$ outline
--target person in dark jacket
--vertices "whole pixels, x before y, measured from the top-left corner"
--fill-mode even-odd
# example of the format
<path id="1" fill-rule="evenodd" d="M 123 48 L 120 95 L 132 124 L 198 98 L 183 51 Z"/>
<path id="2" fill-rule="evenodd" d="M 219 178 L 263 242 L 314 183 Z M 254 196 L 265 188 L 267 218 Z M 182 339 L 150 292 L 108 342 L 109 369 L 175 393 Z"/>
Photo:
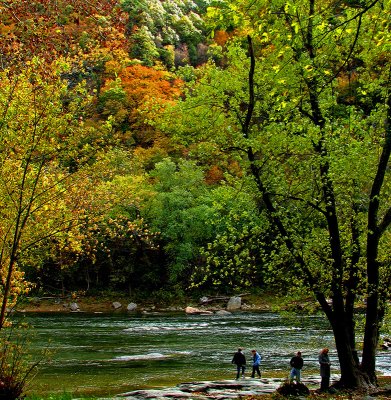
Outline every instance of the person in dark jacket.
<path id="1" fill-rule="evenodd" d="M 292 357 L 290 361 L 290 365 L 292 368 L 290 374 L 290 383 L 291 381 L 292 383 L 295 378 L 297 383 L 300 383 L 301 379 L 301 370 L 303 366 L 303 361 L 302 354 L 299 350 L 296 355 L 297 356 Z"/>
<path id="2" fill-rule="evenodd" d="M 237 369 L 237 372 L 236 379 L 239 379 L 240 375 L 241 372 L 242 374 L 242 378 L 246 377 L 245 376 L 246 360 L 245 356 L 242 352 L 242 348 L 238 348 L 238 350 L 234 355 L 232 361 L 232 363 L 236 365 Z"/>
<path id="3" fill-rule="evenodd" d="M 330 364 L 331 366 L 330 360 L 328 355 L 329 351 L 328 347 L 324 349 L 322 349 L 319 355 L 320 372 L 321 378 L 321 384 L 320 391 L 328 391 L 329 389 L 330 377 Z"/>

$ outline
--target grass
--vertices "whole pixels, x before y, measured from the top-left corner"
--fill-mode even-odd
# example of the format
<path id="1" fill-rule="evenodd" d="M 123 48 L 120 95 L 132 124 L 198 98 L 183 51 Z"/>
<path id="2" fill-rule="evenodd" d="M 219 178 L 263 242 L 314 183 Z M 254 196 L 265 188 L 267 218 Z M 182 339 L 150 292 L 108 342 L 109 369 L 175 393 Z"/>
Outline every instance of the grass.
<path id="1" fill-rule="evenodd" d="M 80 396 L 74 397 L 72 394 L 68 393 L 65 393 L 61 394 L 56 394 L 45 396 L 38 396 L 36 395 L 28 396 L 24 399 L 27 400 L 72 400 L 78 398 L 76 399 L 90 400 L 94 400 L 97 398 L 93 397 L 86 397 Z"/>

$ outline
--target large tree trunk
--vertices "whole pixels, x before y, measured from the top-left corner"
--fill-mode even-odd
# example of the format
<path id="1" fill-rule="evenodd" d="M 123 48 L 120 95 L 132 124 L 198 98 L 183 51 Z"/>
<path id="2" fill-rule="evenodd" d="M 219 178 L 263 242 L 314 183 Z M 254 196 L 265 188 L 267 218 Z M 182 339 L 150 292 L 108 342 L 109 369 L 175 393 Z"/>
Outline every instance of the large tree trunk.
<path id="1" fill-rule="evenodd" d="M 379 268 L 377 260 L 377 249 L 378 243 L 372 243 L 377 241 L 376 239 L 370 238 L 368 242 L 372 244 L 368 248 L 367 264 L 368 288 L 367 302 L 363 352 L 362 363 L 362 369 L 368 376 L 372 382 L 376 382 L 376 375 L 375 371 L 376 365 L 376 351 L 378 342 L 379 324 Z"/>
<path id="2" fill-rule="evenodd" d="M 378 256 L 378 249 L 381 236 L 391 223 L 391 209 L 390 207 L 380 222 L 379 219 L 380 195 L 391 154 L 391 95 L 387 100 L 388 110 L 385 125 L 385 140 L 370 194 L 368 214 L 367 253 L 367 303 L 365 331 L 362 364 L 362 369 L 369 377 L 373 381 L 377 380 L 375 371 L 376 363 L 376 351 L 378 342 L 379 328 L 381 314 L 379 301 L 380 283 Z"/>
<path id="3" fill-rule="evenodd" d="M 340 366 L 341 376 L 337 386 L 348 388 L 359 388 L 367 385 L 367 380 L 361 371 L 356 349 L 352 346 L 350 338 L 351 335 L 350 330 L 349 321 L 345 318 L 345 314 L 337 311 L 332 325 Z"/>

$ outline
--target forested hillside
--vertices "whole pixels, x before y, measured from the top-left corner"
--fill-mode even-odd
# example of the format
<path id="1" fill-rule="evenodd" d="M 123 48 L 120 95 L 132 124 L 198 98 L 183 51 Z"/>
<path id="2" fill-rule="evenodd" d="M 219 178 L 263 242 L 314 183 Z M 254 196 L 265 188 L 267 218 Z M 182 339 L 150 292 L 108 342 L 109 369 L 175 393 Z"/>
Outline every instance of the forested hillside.
<path id="1" fill-rule="evenodd" d="M 13 291 L 30 290 L 37 294 L 68 295 L 72 293 L 98 293 L 102 290 L 111 290 L 138 296 L 149 295 L 151 291 L 163 299 L 182 295 L 189 286 L 193 266 L 202 262 L 200 250 L 216 233 L 210 222 L 221 213 L 213 207 L 214 189 L 223 177 L 223 170 L 240 170 L 236 164 L 225 161 L 222 165 L 206 159 L 200 164 L 188 157 L 189 150 L 154 124 L 165 108 L 182 96 L 185 82 L 195 77 L 197 68 L 212 60 L 222 60 L 222 46 L 229 35 L 222 34 L 218 43 L 211 36 L 203 19 L 208 3 L 204 1 L 75 1 L 42 1 L 32 2 L 2 1 L 0 27 L 1 101 L 4 112 L 1 128 L 2 144 L 2 265 L 5 271 L 11 265 L 12 277 L 8 295 L 16 301 Z"/>
<path id="2" fill-rule="evenodd" d="M 354 388 L 376 381 L 375 358 L 378 336 L 390 295 L 391 191 L 390 0 L 308 0 L 292 1 L 204 0 L 40 1 L 30 2 L 10 0 L 0 2 L 1 23 L 0 86 L 1 118 L 0 252 L 2 301 L 0 328 L 4 325 L 6 311 L 24 293 L 67 295 L 111 292 L 168 301 L 197 293 L 232 293 L 245 288 L 265 288 L 314 303 L 326 314 L 334 333 L 341 366 L 341 384 Z M 362 363 L 358 361 L 356 346 L 356 305 L 365 305 Z"/>

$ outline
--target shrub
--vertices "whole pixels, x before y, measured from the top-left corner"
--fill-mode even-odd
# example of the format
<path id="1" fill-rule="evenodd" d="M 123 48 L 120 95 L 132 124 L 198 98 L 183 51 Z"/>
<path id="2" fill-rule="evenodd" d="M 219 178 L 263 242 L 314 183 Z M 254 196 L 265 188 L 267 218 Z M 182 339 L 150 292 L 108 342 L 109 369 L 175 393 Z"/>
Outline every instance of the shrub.
<path id="1" fill-rule="evenodd" d="M 2 328 L 0 332 L 0 400 L 14 400 L 24 398 L 23 392 L 26 384 L 27 378 L 30 377 L 36 368 L 38 362 L 32 363 L 29 356 L 26 326 L 22 324 L 18 324 Z"/>
<path id="2" fill-rule="evenodd" d="M 285 397 L 290 396 L 305 396 L 310 394 L 310 392 L 306 385 L 302 383 L 286 382 L 280 386 L 277 390 L 277 392 L 281 395 Z"/>

